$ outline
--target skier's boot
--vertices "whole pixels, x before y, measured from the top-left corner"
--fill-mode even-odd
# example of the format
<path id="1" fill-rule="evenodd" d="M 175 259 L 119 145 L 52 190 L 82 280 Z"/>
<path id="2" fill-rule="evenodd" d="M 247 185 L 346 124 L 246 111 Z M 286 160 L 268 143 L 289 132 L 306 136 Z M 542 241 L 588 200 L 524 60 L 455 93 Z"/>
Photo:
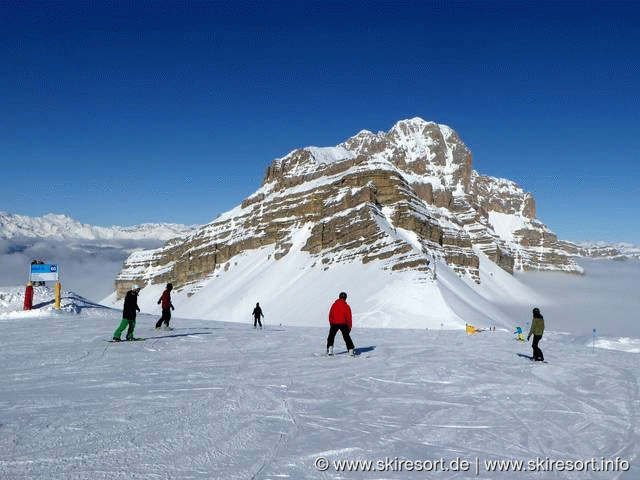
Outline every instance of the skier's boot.
<path id="1" fill-rule="evenodd" d="M 333 346 L 329 346 L 328 348 L 327 346 L 327 355 L 332 356 L 333 354 Z"/>
<path id="2" fill-rule="evenodd" d="M 355 349 L 350 349 L 349 351 L 348 349 L 348 354 L 351 356 L 355 356 Z"/>
<path id="3" fill-rule="evenodd" d="M 121 340 L 121 338 L 117 337 L 114 336 L 113 339 L 113 341 L 118 342 L 122 341 Z"/>

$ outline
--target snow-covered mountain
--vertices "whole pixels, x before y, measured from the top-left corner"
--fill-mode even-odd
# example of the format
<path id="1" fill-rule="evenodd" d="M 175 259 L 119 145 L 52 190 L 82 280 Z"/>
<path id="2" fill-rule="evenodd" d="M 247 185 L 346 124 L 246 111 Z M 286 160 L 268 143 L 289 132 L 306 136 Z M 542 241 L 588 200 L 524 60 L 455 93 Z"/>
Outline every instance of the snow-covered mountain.
<path id="1" fill-rule="evenodd" d="M 32 217 L 0 212 L 0 239 L 31 238 L 78 241 L 85 240 L 146 240 L 150 239 L 166 241 L 174 237 L 182 234 L 196 227 L 177 224 L 145 224 L 128 227 L 117 226 L 107 227 L 94 226 L 80 223 L 76 220 L 65 215 L 57 214 L 48 214 L 41 217 Z"/>
<path id="2" fill-rule="evenodd" d="M 9 286 L 23 284 L 28 281 L 29 266 L 34 259 L 58 264 L 63 286 L 94 300 L 100 300 L 113 291 L 114 279 L 122 267 L 124 261 L 134 251 L 145 248 L 157 248 L 173 237 L 189 231 L 194 227 L 175 224 L 148 224 L 131 227 L 100 227 L 83 224 L 67 216 L 51 214 L 40 217 L 33 217 L 4 213 L 0 213 L 0 286 Z"/>
<path id="3" fill-rule="evenodd" d="M 296 312 L 287 320 L 302 323 L 310 308 L 325 309 L 325 303 L 342 289 L 367 299 L 369 310 L 379 312 L 370 319 L 369 325 L 392 325 L 394 313 L 401 309 L 418 325 L 448 323 L 463 325 L 465 317 L 489 319 L 500 317 L 490 306 L 490 296 L 499 291 L 531 301 L 532 296 L 519 286 L 511 275 L 514 270 L 554 270 L 576 273 L 582 272 L 572 256 L 564 250 L 554 233 L 535 217 L 535 199 L 513 182 L 479 174 L 472 167 L 472 154 L 452 128 L 417 118 L 398 122 L 388 133 L 361 132 L 337 146 L 324 148 L 312 147 L 297 150 L 271 162 L 261 187 L 241 204 L 209 224 L 174 239 L 161 248 L 132 253 L 116 281 L 118 298 L 134 283 L 158 286 L 170 280 L 194 306 L 189 310 L 200 315 L 223 312 L 228 319 L 240 314 L 238 305 L 266 298 Z"/>

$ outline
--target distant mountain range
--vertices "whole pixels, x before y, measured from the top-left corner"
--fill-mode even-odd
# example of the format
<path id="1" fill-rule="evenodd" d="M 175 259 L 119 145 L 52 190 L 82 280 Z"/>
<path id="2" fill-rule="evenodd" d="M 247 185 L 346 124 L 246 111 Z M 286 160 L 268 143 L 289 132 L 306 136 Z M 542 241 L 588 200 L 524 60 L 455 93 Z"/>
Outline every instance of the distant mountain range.
<path id="1" fill-rule="evenodd" d="M 166 241 L 172 238 L 192 230 L 197 227 L 177 224 L 145 224 L 128 227 L 117 226 L 107 227 L 94 226 L 80 223 L 76 220 L 65 215 L 55 214 L 48 214 L 41 217 L 32 217 L 0 212 L 0 238 L 8 239 L 25 238 L 32 238 L 62 240 L 149 240 L 149 239 Z"/>
<path id="2" fill-rule="evenodd" d="M 640 246 L 635 245 L 628 243 L 585 242 L 578 243 L 566 241 L 562 241 L 563 248 L 572 255 L 594 258 L 608 258 L 620 260 L 628 258 L 633 258 L 640 259 Z"/>
<path id="3" fill-rule="evenodd" d="M 34 259 L 58 264 L 61 272 L 61 280 L 65 289 L 71 290 L 98 301 L 114 291 L 114 281 L 124 262 L 132 252 L 145 248 L 157 248 L 176 236 L 189 231 L 194 227 L 174 224 L 147 224 L 131 227 L 100 227 L 83 224 L 65 215 L 49 214 L 38 218 L 0 212 L 0 286 L 12 286 L 24 284 L 29 280 L 29 266 Z"/>

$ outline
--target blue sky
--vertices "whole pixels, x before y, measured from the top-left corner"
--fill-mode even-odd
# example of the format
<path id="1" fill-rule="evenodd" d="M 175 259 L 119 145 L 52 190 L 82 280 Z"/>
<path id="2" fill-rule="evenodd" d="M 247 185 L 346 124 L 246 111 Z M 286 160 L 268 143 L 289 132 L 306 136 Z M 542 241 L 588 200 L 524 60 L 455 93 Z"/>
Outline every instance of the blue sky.
<path id="1" fill-rule="evenodd" d="M 640 7 L 634 2 L 533 2 L 206 2 L 161 1 L 155 2 L 57 2 L 0 0 L 0 51 L 2 58 L 0 77 L 0 211 L 36 216 L 51 212 L 67 214 L 83 222 L 98 225 L 131 225 L 146 222 L 206 223 L 236 205 L 258 188 L 269 163 L 298 147 L 335 145 L 363 130 L 387 131 L 399 120 L 417 116 L 453 127 L 473 152 L 476 171 L 513 180 L 536 197 L 539 218 L 563 239 L 640 242 Z"/>

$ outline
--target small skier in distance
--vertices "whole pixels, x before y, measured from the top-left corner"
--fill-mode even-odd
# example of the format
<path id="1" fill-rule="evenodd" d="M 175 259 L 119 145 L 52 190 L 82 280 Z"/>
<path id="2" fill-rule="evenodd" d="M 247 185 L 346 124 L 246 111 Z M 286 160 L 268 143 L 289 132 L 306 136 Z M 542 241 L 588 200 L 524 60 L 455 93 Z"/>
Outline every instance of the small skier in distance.
<path id="1" fill-rule="evenodd" d="M 538 344 L 543 335 L 544 329 L 545 328 L 543 316 L 541 314 L 539 308 L 533 308 L 533 317 L 531 326 L 527 338 L 527 342 L 533 334 L 533 338 L 532 346 L 533 350 L 533 360 L 538 361 L 544 361 L 543 353 L 538 346 Z"/>
<path id="2" fill-rule="evenodd" d="M 161 327 L 164 321 L 166 331 L 167 330 L 172 330 L 169 324 L 171 317 L 171 310 L 175 310 L 175 309 L 171 301 L 171 296 L 170 294 L 173 288 L 172 283 L 167 283 L 166 288 L 157 303 L 161 304 L 162 312 L 161 318 L 156 322 L 155 328 L 158 329 Z"/>
<path id="3" fill-rule="evenodd" d="M 254 328 L 257 328 L 258 324 L 262 329 L 262 323 L 260 319 L 261 317 L 264 318 L 264 316 L 261 308 L 259 304 L 260 303 L 256 303 L 256 306 L 253 311 L 254 323 Z"/>
<path id="4" fill-rule="evenodd" d="M 136 321 L 136 313 L 140 311 L 140 309 L 137 304 L 137 301 L 140 290 L 138 285 L 134 284 L 131 290 L 128 291 L 125 297 L 123 311 L 123 318 L 120 324 L 116 330 L 113 337 L 113 341 L 121 341 L 121 335 L 124 329 L 128 327 L 126 338 L 128 340 L 135 340 L 134 335 L 133 337 Z"/>
<path id="5" fill-rule="evenodd" d="M 333 347 L 335 337 L 338 331 L 341 331 L 349 354 L 353 356 L 355 354 L 354 349 L 354 345 L 350 336 L 350 332 L 352 327 L 352 315 L 350 307 L 346 302 L 347 296 L 346 292 L 341 292 L 338 299 L 334 303 L 331 308 L 329 314 L 330 331 L 327 340 L 327 355 L 333 355 Z"/>

